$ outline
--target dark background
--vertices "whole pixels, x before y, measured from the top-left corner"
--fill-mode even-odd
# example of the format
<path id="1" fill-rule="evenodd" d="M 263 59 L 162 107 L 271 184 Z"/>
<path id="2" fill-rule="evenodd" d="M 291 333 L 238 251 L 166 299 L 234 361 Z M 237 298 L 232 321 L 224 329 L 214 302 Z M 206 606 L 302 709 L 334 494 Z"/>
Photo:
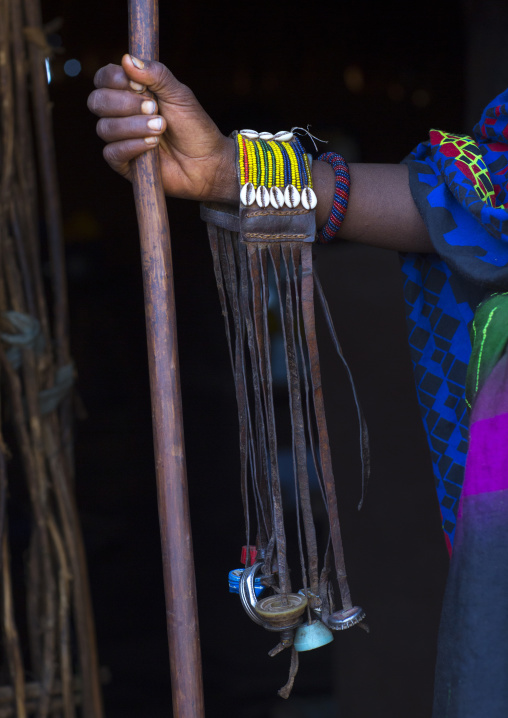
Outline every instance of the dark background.
<path id="1" fill-rule="evenodd" d="M 272 718 L 428 718 L 430 714 L 436 637 L 447 563 L 431 469 L 418 411 L 406 341 L 398 257 L 391 252 L 340 244 L 317 249 L 317 265 L 345 353 L 353 369 L 371 433 L 373 473 L 364 510 L 356 512 L 360 489 L 355 416 L 345 378 L 321 331 L 325 395 L 340 501 L 346 556 L 354 599 L 368 611 L 371 635 L 352 629 L 321 650 L 303 655 L 293 695 L 287 703 L 275 695 L 288 676 L 288 655 L 267 658 L 274 638 L 250 622 L 227 587 L 227 571 L 238 566 L 243 534 L 239 482 L 236 409 L 223 328 L 205 229 L 192 202 L 168 200 L 172 233 L 185 430 L 200 617 L 207 717 Z M 96 69 L 109 62 L 118 62 L 127 48 L 127 4 L 116 0 L 43 0 L 44 21 L 62 16 L 61 42 L 65 51 L 53 57 L 51 91 L 67 249 L 73 354 L 79 373 L 78 389 L 87 413 L 76 430 L 77 490 L 89 560 L 101 664 L 111 671 L 104 692 L 107 716 L 157 718 L 171 714 L 171 703 L 153 459 L 139 251 L 131 187 L 106 167 L 86 103 Z M 502 3 L 448 1 L 303 3 L 258 6 L 198 2 L 161 4 L 161 59 L 193 90 L 224 133 L 242 127 L 277 130 L 307 123 L 350 161 L 399 162 L 434 127 L 468 133 L 485 103 L 505 87 L 507 71 L 502 52 L 507 13 Z M 77 58 L 83 69 L 76 78 L 64 75 L 64 61 Z"/>

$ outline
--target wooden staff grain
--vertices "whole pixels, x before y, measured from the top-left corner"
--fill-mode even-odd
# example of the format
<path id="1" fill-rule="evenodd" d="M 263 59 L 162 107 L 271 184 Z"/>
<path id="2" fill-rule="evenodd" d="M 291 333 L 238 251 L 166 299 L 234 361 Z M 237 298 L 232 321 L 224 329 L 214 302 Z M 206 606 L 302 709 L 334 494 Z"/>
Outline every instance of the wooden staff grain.
<path id="1" fill-rule="evenodd" d="M 145 305 L 158 500 L 162 550 L 168 637 L 171 669 L 173 712 L 178 718 L 202 718 L 204 711 L 199 633 L 186 472 L 176 327 L 176 317 L 169 226 L 165 199 L 161 181 L 158 151 L 149 151 L 133 162 L 133 185 L 140 236 Z M 152 60 L 158 58 L 158 9 L 156 0 L 131 0 L 129 4 L 130 52 L 139 59 Z"/>

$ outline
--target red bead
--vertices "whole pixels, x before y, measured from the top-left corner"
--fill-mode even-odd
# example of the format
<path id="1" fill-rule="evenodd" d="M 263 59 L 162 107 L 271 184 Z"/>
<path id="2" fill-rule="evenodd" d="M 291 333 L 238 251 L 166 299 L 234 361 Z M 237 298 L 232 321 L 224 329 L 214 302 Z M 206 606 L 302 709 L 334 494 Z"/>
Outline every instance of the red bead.
<path id="1" fill-rule="evenodd" d="M 257 550 L 256 546 L 251 545 L 249 548 L 249 565 L 253 565 L 256 559 L 257 555 Z M 243 546 L 241 553 L 241 564 L 246 565 L 247 553 L 247 546 Z"/>

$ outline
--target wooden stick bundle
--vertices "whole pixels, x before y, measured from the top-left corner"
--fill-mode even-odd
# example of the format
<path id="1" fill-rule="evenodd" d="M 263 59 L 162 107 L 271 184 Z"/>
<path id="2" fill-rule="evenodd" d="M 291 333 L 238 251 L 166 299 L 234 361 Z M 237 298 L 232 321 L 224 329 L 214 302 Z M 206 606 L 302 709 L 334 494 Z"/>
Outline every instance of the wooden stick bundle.
<path id="1" fill-rule="evenodd" d="M 0 687 L 0 696 L 12 690 L 15 707 L 2 704 L 0 715 L 27 715 L 100 718 L 103 714 L 94 630 L 83 545 L 73 491 L 71 399 L 72 369 L 69 353 L 66 285 L 60 210 L 45 63 L 47 53 L 38 0 L 0 0 L 0 91 L 2 99 L 0 121 L 0 402 L 3 420 L 13 429 L 8 448 L 0 433 L 0 526 L 2 593 L 2 648 L 11 686 Z M 28 662 L 21 649 L 17 624 L 24 619 L 13 602 L 6 500 L 8 481 L 26 481 L 32 523 L 26 570 L 26 625 L 29 642 Z M 45 286 L 40 257 L 38 193 L 37 187 L 41 185 L 51 270 L 51 286 Z M 18 455 L 24 474 L 9 476 L 8 454 Z M 36 692 L 24 683 L 27 671 L 35 680 Z M 75 676 L 80 674 L 82 691 L 75 691 Z M 49 310 L 46 298 L 49 289 L 54 302 Z M 75 626 L 75 639 L 70 628 Z"/>

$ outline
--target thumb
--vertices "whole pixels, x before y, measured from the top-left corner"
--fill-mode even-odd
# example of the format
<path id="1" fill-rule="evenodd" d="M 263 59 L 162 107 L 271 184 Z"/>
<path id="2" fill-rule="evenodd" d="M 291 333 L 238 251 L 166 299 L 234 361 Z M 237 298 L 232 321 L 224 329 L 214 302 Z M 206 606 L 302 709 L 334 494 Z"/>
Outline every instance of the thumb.
<path id="1" fill-rule="evenodd" d="M 178 81 L 166 66 L 159 62 L 153 61 L 142 60 L 128 54 L 125 54 L 122 59 L 122 66 L 129 79 L 147 87 L 147 89 L 156 95 L 160 103 L 186 105 L 195 102 L 194 96 L 190 89 Z"/>

